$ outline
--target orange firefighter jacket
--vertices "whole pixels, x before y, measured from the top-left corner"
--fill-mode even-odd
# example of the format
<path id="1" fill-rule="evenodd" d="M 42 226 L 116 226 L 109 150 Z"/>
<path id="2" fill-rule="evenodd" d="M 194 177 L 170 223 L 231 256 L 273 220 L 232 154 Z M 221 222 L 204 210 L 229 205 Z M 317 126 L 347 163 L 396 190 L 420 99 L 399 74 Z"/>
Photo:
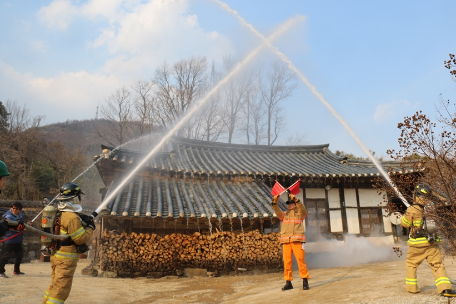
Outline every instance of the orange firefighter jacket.
<path id="1" fill-rule="evenodd" d="M 61 235 L 68 234 L 75 244 L 81 245 L 87 242 L 92 237 L 93 233 L 92 228 L 87 227 L 83 228 L 81 220 L 77 213 L 69 212 L 62 212 L 61 216 L 60 233 Z M 68 259 L 79 260 L 79 253 L 78 253 L 75 245 L 69 246 L 62 246 L 55 252 L 54 256 L 60 258 L 64 259 Z"/>
<path id="2" fill-rule="evenodd" d="M 401 226 L 406 228 L 410 228 L 410 232 L 409 236 L 408 245 L 411 247 L 418 247 L 416 248 L 426 247 L 430 245 L 428 241 L 427 236 L 424 232 L 423 227 L 424 222 L 423 219 L 424 218 L 423 211 L 424 201 L 419 197 L 415 199 L 415 204 L 407 208 L 407 209 L 401 220 Z"/>
<path id="3" fill-rule="evenodd" d="M 282 212 L 280 208 L 275 201 L 272 206 L 275 213 L 281 221 L 282 223 L 280 235 L 280 244 L 295 242 L 301 242 L 305 243 L 306 241 L 304 230 L 303 221 L 307 215 L 307 211 L 305 207 L 300 200 L 293 196 L 293 201 L 295 201 L 297 208 L 293 210 Z"/>

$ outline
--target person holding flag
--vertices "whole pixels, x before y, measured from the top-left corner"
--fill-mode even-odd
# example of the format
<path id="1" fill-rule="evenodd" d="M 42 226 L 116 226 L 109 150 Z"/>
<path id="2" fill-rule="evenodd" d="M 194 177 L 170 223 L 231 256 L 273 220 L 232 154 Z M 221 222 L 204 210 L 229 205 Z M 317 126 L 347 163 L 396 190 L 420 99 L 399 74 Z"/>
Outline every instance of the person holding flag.
<path id="1" fill-rule="evenodd" d="M 271 192 L 273 196 L 272 208 L 282 223 L 280 237 L 280 242 L 282 246 L 284 265 L 284 278 L 286 282 L 285 286 L 282 289 L 283 291 L 293 289 L 292 280 L 292 255 L 294 255 L 297 261 L 300 275 L 303 280 L 303 290 L 309 290 L 309 285 L 308 281 L 309 277 L 309 273 L 305 261 L 305 246 L 306 238 L 305 238 L 303 222 L 307 214 L 307 210 L 303 204 L 295 195 L 299 193 L 300 179 L 292 185 L 286 190 L 277 180 Z M 281 194 L 286 191 L 289 191 L 289 200 L 286 202 L 288 211 L 282 211 L 277 203 Z"/>

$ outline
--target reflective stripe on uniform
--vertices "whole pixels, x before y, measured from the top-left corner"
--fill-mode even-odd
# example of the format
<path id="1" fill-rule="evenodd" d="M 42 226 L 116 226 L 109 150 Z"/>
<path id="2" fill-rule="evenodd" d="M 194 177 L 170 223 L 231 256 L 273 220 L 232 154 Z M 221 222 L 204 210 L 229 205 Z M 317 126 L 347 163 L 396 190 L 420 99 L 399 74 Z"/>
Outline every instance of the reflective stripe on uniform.
<path id="1" fill-rule="evenodd" d="M 446 283 L 451 284 L 451 283 L 448 277 L 442 277 L 438 278 L 435 282 L 436 282 L 436 286 L 441 285 L 439 284 Z"/>
<path id="2" fill-rule="evenodd" d="M 49 298 L 49 293 L 47 290 L 44 296 L 44 298 L 47 298 L 45 299 Z"/>
<path id="3" fill-rule="evenodd" d="M 64 303 L 64 300 L 59 299 L 50 297 L 48 297 L 48 299 L 46 303 L 46 304 L 49 303 L 55 303 L 57 304 Z"/>
<path id="4" fill-rule="evenodd" d="M 302 224 L 302 220 L 298 219 L 293 219 L 289 220 L 283 220 L 282 223 L 289 223 L 298 224 Z"/>
<path id="5" fill-rule="evenodd" d="M 305 236 L 301 235 L 293 235 L 291 236 L 282 237 L 280 238 L 281 242 L 283 240 L 295 240 L 304 241 L 305 243 L 306 239 Z"/>
<path id="6" fill-rule="evenodd" d="M 420 238 L 415 238 L 417 239 L 410 238 L 408 241 L 408 243 L 412 244 L 412 245 L 428 243 L 428 241 L 426 237 L 422 237 Z"/>
<path id="7" fill-rule="evenodd" d="M 417 279 L 412 279 L 406 278 L 406 284 L 413 285 L 417 285 Z"/>
<path id="8" fill-rule="evenodd" d="M 66 259 L 71 259 L 75 260 L 79 259 L 79 253 L 64 252 L 59 250 L 53 255 L 56 257 Z"/>
<path id="9" fill-rule="evenodd" d="M 418 227 L 422 225 L 423 224 L 423 220 L 416 220 L 418 221 L 413 221 L 413 226 L 417 226 Z"/>
<path id="10" fill-rule="evenodd" d="M 74 232 L 75 233 L 70 234 L 71 239 L 75 239 L 80 237 L 83 233 L 84 235 L 85 229 L 82 227 L 79 228 L 79 229 Z"/>
<path id="11" fill-rule="evenodd" d="M 402 216 L 402 222 L 409 226 L 412 224 L 404 217 L 406 216 Z"/>

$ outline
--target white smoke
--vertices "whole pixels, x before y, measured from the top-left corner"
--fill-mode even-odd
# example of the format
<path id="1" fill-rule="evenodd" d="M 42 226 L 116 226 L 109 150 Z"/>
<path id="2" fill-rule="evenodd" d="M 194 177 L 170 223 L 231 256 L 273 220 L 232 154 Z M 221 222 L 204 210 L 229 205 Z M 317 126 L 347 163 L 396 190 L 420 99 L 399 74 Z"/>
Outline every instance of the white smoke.
<path id="1" fill-rule="evenodd" d="M 405 260 L 406 253 L 408 246 L 403 246 L 395 250 L 398 245 L 394 244 L 392 236 L 376 237 L 358 237 L 350 235 L 345 235 L 344 241 L 339 241 L 335 240 L 311 243 L 306 243 L 306 251 L 305 258 L 308 269 L 322 268 L 345 267 L 368 263 L 392 261 L 401 261 Z"/>

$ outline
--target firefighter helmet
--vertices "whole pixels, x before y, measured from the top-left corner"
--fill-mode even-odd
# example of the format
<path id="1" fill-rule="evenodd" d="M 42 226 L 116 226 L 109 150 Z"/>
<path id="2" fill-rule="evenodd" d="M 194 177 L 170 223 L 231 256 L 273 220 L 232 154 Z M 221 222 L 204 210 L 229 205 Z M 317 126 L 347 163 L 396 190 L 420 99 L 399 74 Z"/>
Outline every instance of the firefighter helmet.
<path id="1" fill-rule="evenodd" d="M 429 195 L 431 191 L 430 187 L 427 184 L 421 183 L 415 187 L 415 192 L 417 195 L 418 196 L 424 196 Z"/>
<path id="2" fill-rule="evenodd" d="M 58 198 L 59 201 L 63 201 L 70 200 L 76 197 L 80 200 L 81 200 L 80 194 L 84 194 L 81 189 L 77 184 L 71 182 L 65 184 L 61 186 L 60 190 L 60 194 Z"/>
<path id="3" fill-rule="evenodd" d="M 6 164 L 2 161 L 0 161 L 0 178 L 4 176 L 9 176 L 10 174 L 7 169 L 7 168 Z"/>

